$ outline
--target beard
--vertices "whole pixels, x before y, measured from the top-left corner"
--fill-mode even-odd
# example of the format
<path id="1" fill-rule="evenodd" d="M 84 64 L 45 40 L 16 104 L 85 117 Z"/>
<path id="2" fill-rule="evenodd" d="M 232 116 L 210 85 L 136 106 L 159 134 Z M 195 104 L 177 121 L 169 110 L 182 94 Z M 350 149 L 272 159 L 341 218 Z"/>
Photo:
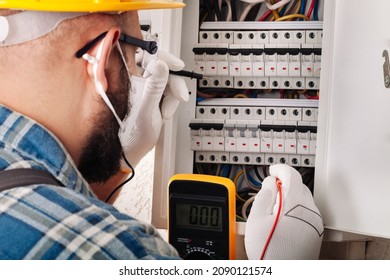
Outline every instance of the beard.
<path id="1" fill-rule="evenodd" d="M 119 171 L 120 165 L 120 159 L 122 155 L 122 146 L 118 137 L 119 125 L 111 110 L 105 105 L 105 110 L 96 117 L 94 122 L 93 129 L 82 150 L 78 167 L 79 170 L 88 183 L 99 183 L 104 182 Z M 118 89 L 112 90 L 108 85 L 107 95 L 120 119 L 123 120 L 128 111 L 128 103 L 130 83 L 129 77 L 122 60 L 121 66 L 119 72 L 119 76 Z M 110 80 L 108 73 L 108 79 Z"/>

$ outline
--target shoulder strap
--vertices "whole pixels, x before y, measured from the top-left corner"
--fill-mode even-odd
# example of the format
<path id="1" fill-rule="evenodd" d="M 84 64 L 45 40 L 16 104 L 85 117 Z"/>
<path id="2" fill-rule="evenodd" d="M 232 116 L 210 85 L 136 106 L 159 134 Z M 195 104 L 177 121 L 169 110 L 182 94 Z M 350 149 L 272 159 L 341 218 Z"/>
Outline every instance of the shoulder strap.
<path id="1" fill-rule="evenodd" d="M 4 170 L 0 171 L 0 192 L 5 190 L 10 189 L 17 187 L 30 185 L 37 184 L 47 184 L 59 186 L 63 186 L 59 181 L 55 179 L 55 177 L 46 171 L 36 169 L 26 168 L 21 168 L 17 169 Z"/>

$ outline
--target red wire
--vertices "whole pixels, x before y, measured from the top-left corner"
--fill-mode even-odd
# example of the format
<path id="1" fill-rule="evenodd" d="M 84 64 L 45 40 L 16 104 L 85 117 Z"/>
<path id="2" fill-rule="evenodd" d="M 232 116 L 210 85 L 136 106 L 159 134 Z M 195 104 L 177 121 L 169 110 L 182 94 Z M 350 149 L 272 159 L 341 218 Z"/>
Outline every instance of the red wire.
<path id="1" fill-rule="evenodd" d="M 274 232 L 276 228 L 277 223 L 278 223 L 282 208 L 282 182 L 279 180 L 281 179 L 276 178 L 276 182 L 279 193 L 279 202 L 278 211 L 274 221 L 274 223 L 267 239 L 266 243 L 264 247 L 261 255 L 260 260 L 263 260 Z"/>
<path id="2" fill-rule="evenodd" d="M 265 13 L 264 14 L 264 15 L 257 20 L 259 21 L 264 21 L 269 17 L 272 12 L 273 11 L 269 10 Z"/>
<path id="3" fill-rule="evenodd" d="M 307 14 L 307 17 L 310 18 L 314 8 L 315 4 L 315 2 L 318 0 L 312 0 L 312 1 Z"/>

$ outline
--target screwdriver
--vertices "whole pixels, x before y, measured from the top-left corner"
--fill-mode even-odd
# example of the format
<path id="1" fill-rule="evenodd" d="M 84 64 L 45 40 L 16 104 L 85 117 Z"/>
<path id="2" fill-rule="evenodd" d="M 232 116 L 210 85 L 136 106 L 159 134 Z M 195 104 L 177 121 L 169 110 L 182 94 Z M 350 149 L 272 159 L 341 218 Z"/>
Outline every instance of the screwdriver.
<path id="1" fill-rule="evenodd" d="M 198 73 L 197 73 L 193 71 L 179 70 L 181 71 L 174 71 L 170 70 L 170 74 L 171 74 L 184 77 L 188 77 L 188 78 L 200 80 L 201 79 L 210 79 L 202 74 Z"/>

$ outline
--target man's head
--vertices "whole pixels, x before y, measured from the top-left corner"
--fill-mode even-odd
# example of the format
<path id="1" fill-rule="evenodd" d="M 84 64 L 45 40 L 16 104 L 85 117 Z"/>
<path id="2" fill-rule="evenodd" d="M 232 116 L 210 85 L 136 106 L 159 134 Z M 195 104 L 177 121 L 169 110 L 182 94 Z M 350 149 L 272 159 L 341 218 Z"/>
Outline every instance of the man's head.
<path id="1" fill-rule="evenodd" d="M 0 102 L 13 109 L 34 119 L 49 129 L 60 139 L 87 180 L 92 181 L 104 179 L 118 169 L 118 159 L 121 153 L 121 147 L 117 136 L 118 125 L 115 119 L 97 92 L 94 81 L 96 76 L 114 107 L 118 115 L 123 118 L 127 111 L 127 104 L 129 77 L 115 47 L 120 33 L 120 27 L 112 15 L 100 14 L 91 14 L 64 21 L 60 23 L 56 29 L 40 38 L 27 42 L 11 46 L 0 48 L 1 77 Z M 75 53 L 86 44 L 103 32 L 107 32 L 106 36 L 87 52 L 92 56 L 96 56 L 98 48 L 101 44 L 102 54 L 95 74 L 89 63 L 82 59 L 76 58 Z"/>
<path id="2" fill-rule="evenodd" d="M 104 101 L 95 81 L 107 96 L 119 118 L 123 119 L 127 112 L 129 89 L 129 77 L 123 60 L 117 48 L 118 39 L 122 29 L 130 29 L 124 23 L 132 23 L 131 30 L 125 31 L 131 34 L 140 37 L 138 18 L 135 10 L 120 14 L 100 13 L 88 13 L 60 21 L 53 29 L 41 36 L 25 42 L 18 42 L 0 47 L 0 102 L 14 110 L 34 119 L 54 133 L 65 146 L 81 172 L 89 182 L 105 181 L 118 170 L 121 153 L 121 147 L 118 137 L 119 126 L 117 120 Z M 86 53 L 90 56 L 98 59 L 96 65 L 76 56 L 76 52 L 92 42 Z M 126 58 L 130 70 L 135 70 L 134 59 L 135 48 L 128 48 Z M 70 6 L 77 4 L 81 7 L 100 1 L 58 1 Z M 127 3 L 142 5 L 141 1 L 130 1 L 122 2 L 114 0 L 105 2 L 116 2 L 120 5 Z M 7 1 L 12 2 L 35 3 L 38 7 L 40 2 L 45 3 L 46 1 Z M 0 10 L 0 17 L 10 15 L 10 10 Z M 47 1 L 46 6 L 49 7 L 53 1 Z M 27 25 L 34 25 L 33 21 L 27 21 Z M 93 40 L 104 33 L 104 37 Z M 23 30 L 28 33 L 28 26 Z M 45 17 L 44 12 L 39 17 Z M 154 1 L 145 1 L 150 4 Z"/>

